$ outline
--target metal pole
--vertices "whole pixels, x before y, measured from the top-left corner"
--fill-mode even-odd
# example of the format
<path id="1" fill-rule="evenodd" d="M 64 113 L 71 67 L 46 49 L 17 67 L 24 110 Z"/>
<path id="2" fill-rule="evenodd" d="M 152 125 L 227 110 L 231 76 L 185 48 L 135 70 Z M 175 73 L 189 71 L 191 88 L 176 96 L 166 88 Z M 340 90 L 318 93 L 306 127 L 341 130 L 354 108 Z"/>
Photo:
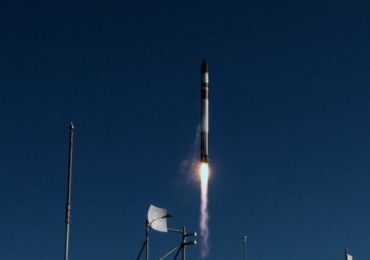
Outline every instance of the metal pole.
<path id="1" fill-rule="evenodd" d="M 149 223 L 147 219 L 146 222 L 146 260 L 149 260 Z"/>
<path id="2" fill-rule="evenodd" d="M 64 260 L 68 260 L 69 240 L 69 228 L 70 222 L 71 202 L 70 204 L 71 198 L 71 187 L 72 167 L 72 159 L 73 139 L 73 131 L 74 127 L 72 122 L 69 127 L 70 131 L 69 144 L 69 153 L 68 174 L 67 192 L 66 213 L 66 220 L 65 243 L 65 249 Z"/>
<path id="3" fill-rule="evenodd" d="M 167 230 L 170 232 L 183 233 L 183 231 L 181 230 L 169 228 Z"/>
<path id="4" fill-rule="evenodd" d="M 183 239 L 182 244 L 182 260 L 185 260 L 185 253 L 186 243 L 185 245 L 186 241 L 186 231 L 185 226 L 183 226 L 182 235 Z"/>
<path id="5" fill-rule="evenodd" d="M 179 249 L 176 253 L 173 259 L 173 260 L 177 259 L 177 257 L 179 253 L 181 250 L 181 244 L 179 248 Z"/>
<path id="6" fill-rule="evenodd" d="M 157 260 L 162 260 L 172 253 L 174 251 L 179 248 L 181 249 L 181 247 L 182 243 L 181 243 L 175 247 L 170 251 L 160 258 Z"/>
<path id="7" fill-rule="evenodd" d="M 137 258 L 137 260 L 139 260 L 144 248 L 146 245 L 146 241 L 144 241 L 144 242 L 141 249 Z"/>
<path id="8" fill-rule="evenodd" d="M 243 237 L 244 243 L 244 260 L 246 260 L 246 244 L 247 236 L 245 236 Z"/>

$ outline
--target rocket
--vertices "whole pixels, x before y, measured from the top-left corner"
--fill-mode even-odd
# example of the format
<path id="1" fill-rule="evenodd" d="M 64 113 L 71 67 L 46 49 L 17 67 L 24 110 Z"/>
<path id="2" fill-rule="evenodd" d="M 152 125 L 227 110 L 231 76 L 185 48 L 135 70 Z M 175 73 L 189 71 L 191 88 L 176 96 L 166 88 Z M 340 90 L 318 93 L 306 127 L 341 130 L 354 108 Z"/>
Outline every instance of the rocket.
<path id="1" fill-rule="evenodd" d="M 209 111 L 208 88 L 208 66 L 206 60 L 203 60 L 201 66 L 201 121 L 200 125 L 201 139 L 200 141 L 201 145 L 200 149 L 201 153 L 201 156 L 200 161 L 203 162 L 208 163 L 209 159 L 208 152 L 208 143 L 209 121 Z"/>

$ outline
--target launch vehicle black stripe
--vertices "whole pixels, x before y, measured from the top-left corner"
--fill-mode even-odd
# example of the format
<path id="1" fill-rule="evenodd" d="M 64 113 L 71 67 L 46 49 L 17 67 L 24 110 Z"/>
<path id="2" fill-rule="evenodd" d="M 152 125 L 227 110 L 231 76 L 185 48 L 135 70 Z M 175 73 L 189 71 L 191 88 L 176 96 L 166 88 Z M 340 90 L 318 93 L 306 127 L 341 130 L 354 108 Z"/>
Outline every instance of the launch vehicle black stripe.
<path id="1" fill-rule="evenodd" d="M 204 88 L 202 89 L 201 90 L 201 99 L 208 99 L 208 89 Z"/>

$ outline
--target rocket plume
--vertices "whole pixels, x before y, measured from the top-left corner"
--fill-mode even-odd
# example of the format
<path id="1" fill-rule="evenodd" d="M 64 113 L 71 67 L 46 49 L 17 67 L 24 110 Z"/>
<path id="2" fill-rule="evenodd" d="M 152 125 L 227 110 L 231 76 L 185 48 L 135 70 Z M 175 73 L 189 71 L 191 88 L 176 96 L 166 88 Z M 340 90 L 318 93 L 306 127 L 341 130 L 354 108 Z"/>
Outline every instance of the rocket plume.
<path id="1" fill-rule="evenodd" d="M 208 163 L 201 163 L 200 169 L 201 187 L 201 198 L 200 227 L 202 240 L 202 244 L 201 255 L 203 258 L 207 256 L 209 251 L 208 241 L 209 233 L 208 222 L 209 218 L 208 209 L 208 188 L 209 168 Z"/>

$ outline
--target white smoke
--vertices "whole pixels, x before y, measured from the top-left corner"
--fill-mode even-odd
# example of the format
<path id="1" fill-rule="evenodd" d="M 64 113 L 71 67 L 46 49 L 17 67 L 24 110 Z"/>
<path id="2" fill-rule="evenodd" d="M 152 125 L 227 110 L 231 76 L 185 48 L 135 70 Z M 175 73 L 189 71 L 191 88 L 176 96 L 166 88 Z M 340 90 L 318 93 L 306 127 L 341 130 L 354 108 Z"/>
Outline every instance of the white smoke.
<path id="1" fill-rule="evenodd" d="M 184 180 L 184 178 L 187 183 L 192 183 L 199 180 L 199 156 L 200 134 L 200 126 L 198 125 L 196 133 L 193 144 L 192 144 L 190 153 L 189 153 L 181 163 L 179 171 L 180 171 L 181 175 L 181 180 L 179 180 L 179 183 L 183 184 Z"/>
<path id="2" fill-rule="evenodd" d="M 193 143 L 192 148 L 190 153 L 182 162 L 180 166 L 180 171 L 183 177 L 186 176 L 186 182 L 192 181 L 200 181 L 201 185 L 201 200 L 200 215 L 200 219 L 199 226 L 200 224 L 201 246 L 201 257 L 204 258 L 208 256 L 209 250 L 209 246 L 208 242 L 209 236 L 208 219 L 209 221 L 208 204 L 208 176 L 209 172 L 208 164 L 204 164 L 200 165 L 199 160 L 200 125 L 197 128 L 195 139 Z M 206 176 L 202 176 L 202 172 L 206 174 Z M 181 184 L 184 182 L 181 180 Z"/>

